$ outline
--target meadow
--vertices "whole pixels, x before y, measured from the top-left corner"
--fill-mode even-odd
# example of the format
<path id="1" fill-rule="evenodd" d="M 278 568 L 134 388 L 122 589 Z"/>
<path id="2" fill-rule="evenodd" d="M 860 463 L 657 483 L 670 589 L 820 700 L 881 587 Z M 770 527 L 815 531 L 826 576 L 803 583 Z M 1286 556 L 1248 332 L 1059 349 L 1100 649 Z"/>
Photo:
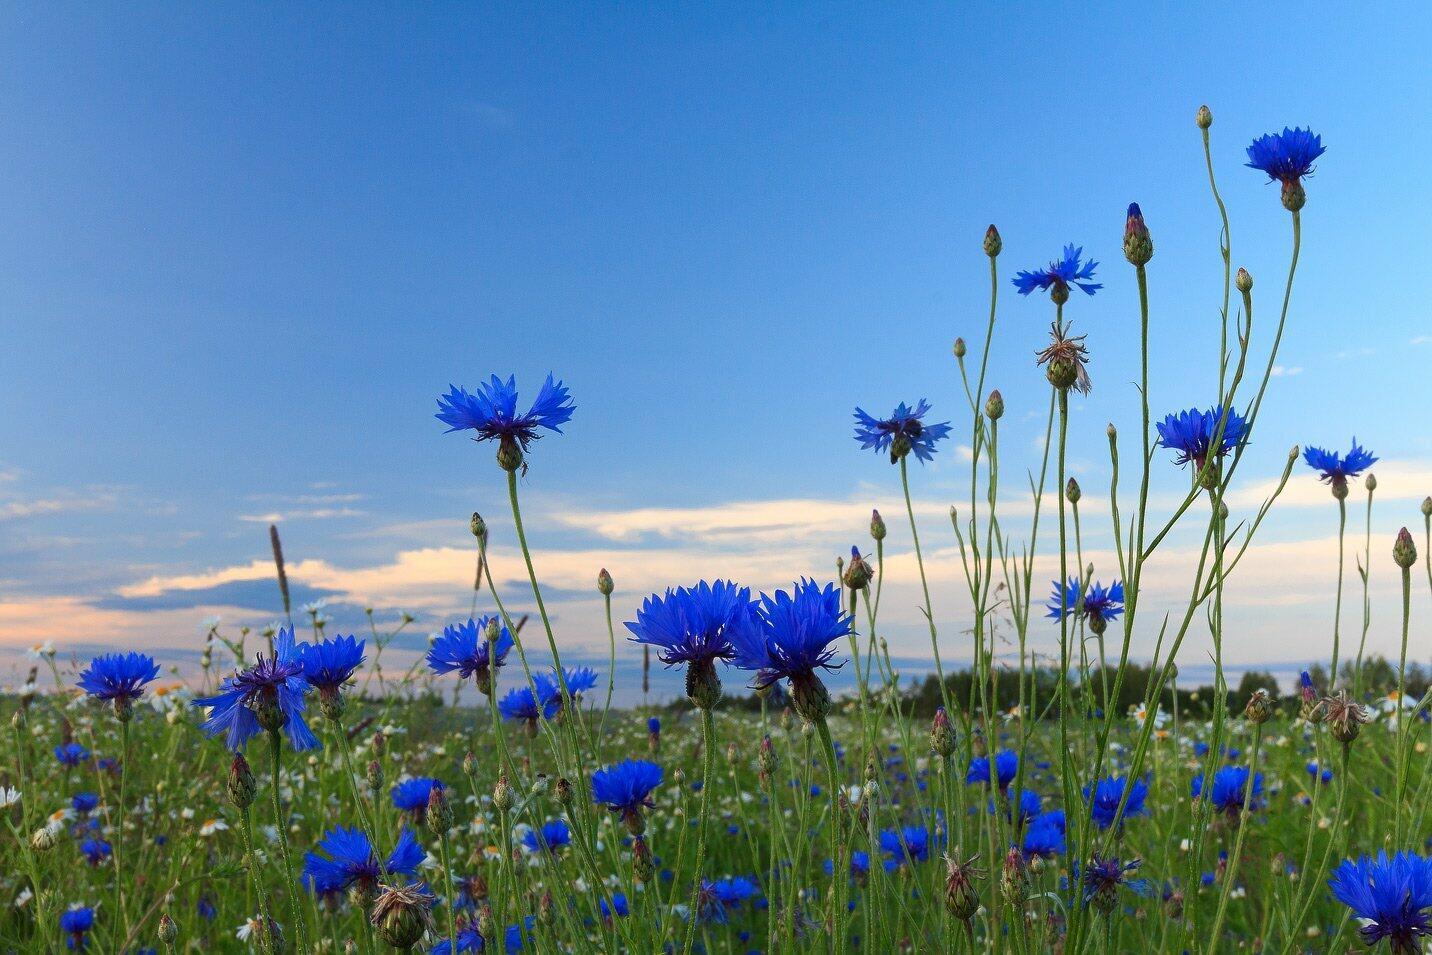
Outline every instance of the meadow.
<path id="1" fill-rule="evenodd" d="M 497 458 L 490 478 L 505 490 L 530 589 L 504 594 L 486 571 L 491 529 L 473 514 L 474 614 L 446 625 L 407 670 L 382 666 L 382 652 L 414 623 L 370 611 L 365 633 L 334 633 L 320 606 L 292 607 L 277 529 L 272 539 L 282 624 L 261 630 L 210 628 L 197 673 L 167 673 L 139 647 L 72 663 L 41 645 L 28 681 L 4 698 L 0 947 L 13 952 L 788 952 L 1419 952 L 1432 950 L 1432 758 L 1425 628 L 1415 629 L 1412 599 L 1432 590 L 1432 498 L 1393 541 L 1372 539 L 1373 453 L 1293 446 L 1274 490 L 1246 514 L 1228 504 L 1284 339 L 1298 333 L 1294 295 L 1306 177 L 1324 150 L 1311 130 L 1287 129 L 1252 142 L 1246 163 L 1274 183 L 1289 226 L 1289 265 L 1254 323 L 1254 278 L 1235 265 L 1229 216 L 1217 188 L 1208 109 L 1196 116 L 1219 219 L 1221 318 L 1217 392 L 1206 407 L 1152 410 L 1147 399 L 1154 241 L 1138 205 L 1128 207 L 1121 247 L 1139 286 L 1143 368 L 1100 371 L 1073 316 L 1100 289 L 1098 265 L 1072 244 L 1046 267 L 1001 274 L 1002 239 L 993 225 L 978 244 L 990 267 L 990 309 L 982 342 L 953 344 L 964 406 L 945 422 L 922 397 L 881 416 L 855 408 L 855 452 L 880 455 L 904 494 L 905 514 L 873 515 L 835 565 L 763 594 L 729 580 L 683 581 L 650 596 L 622 591 L 619 570 L 593 569 L 593 587 L 606 601 L 607 666 L 571 666 L 543 600 L 542 554 L 528 549 L 520 480 L 575 417 L 575 399 L 550 375 L 523 412 L 512 377 L 441 394 L 436 418 Z M 1295 688 L 1249 674 L 1230 687 L 1223 667 L 1225 588 L 1289 480 L 1324 481 L 1339 518 L 1339 557 L 1327 626 Z M 1028 370 L 1048 381 L 1047 439 L 1037 473 L 1007 475 L 999 468 L 1003 398 L 985 377 L 1001 291 L 1049 299 L 1050 339 Z M 1071 392 L 1087 392 L 1093 378 L 1139 380 L 1142 425 L 1130 436 L 1107 426 L 1111 486 L 1082 489 L 1067 468 Z M 900 675 L 880 626 L 887 540 L 914 547 L 935 676 L 922 682 Z M 919 526 L 909 488 L 957 428 L 971 447 L 968 492 L 942 528 Z M 941 632 L 932 613 L 920 537 L 955 536 L 971 615 L 967 633 Z M 1143 573 L 1173 532 L 1193 528 L 1203 543 L 1182 603 L 1141 605 Z M 683 673 L 685 698 L 629 708 L 612 707 L 618 656 Z M 1369 568 L 1401 578 L 1399 658 L 1367 656 Z M 1081 500 L 1106 494 L 1117 563 L 1097 568 L 1085 558 Z M 1179 469 L 1187 493 L 1164 510 L 1149 493 L 1156 469 Z M 1214 660 L 1212 685 L 1180 685 L 1178 667 L 1196 648 Z M 1058 630 L 1058 657 L 1041 660 L 1028 648 L 1037 627 Z M 1036 561 L 1058 561 L 1057 581 L 1036 577 Z M 1149 659 L 1130 653 L 1136 633 L 1155 647 Z"/>

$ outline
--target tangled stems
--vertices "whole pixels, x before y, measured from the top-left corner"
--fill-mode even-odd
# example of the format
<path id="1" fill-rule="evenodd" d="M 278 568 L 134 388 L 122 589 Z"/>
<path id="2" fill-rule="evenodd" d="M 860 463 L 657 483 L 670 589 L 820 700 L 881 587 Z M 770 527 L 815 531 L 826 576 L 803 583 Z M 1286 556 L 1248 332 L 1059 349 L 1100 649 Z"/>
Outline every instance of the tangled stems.
<path id="1" fill-rule="evenodd" d="M 300 951 L 306 946 L 307 929 L 293 876 L 288 834 L 288 822 L 283 813 L 279 790 L 281 766 L 282 742 L 279 730 L 275 729 L 268 732 L 272 761 L 272 771 L 271 790 L 274 821 L 278 834 L 281 862 L 288 895 L 290 912 L 296 928 Z"/>
<path id="2" fill-rule="evenodd" d="M 449 862 L 449 835 L 447 826 L 442 826 L 439 834 L 440 856 L 440 861 L 445 881 L 444 894 L 448 896 L 450 901 L 446 907 L 448 934 L 452 952 L 456 954 L 459 950 L 458 946 L 455 907 L 451 902 L 454 884 L 454 874 Z"/>
<path id="3" fill-rule="evenodd" d="M 697 826 L 698 836 L 695 867 L 693 872 L 690 905 L 683 947 L 683 955 L 690 955 L 694 943 L 696 923 L 699 919 L 699 907 L 702 876 L 707 848 L 707 835 L 712 771 L 714 760 L 715 739 L 713 714 L 709 708 L 701 707 L 699 711 L 702 729 L 702 793 Z"/>
<path id="4" fill-rule="evenodd" d="M 850 870 L 848 853 L 839 803 L 841 789 L 838 762 L 831 734 L 826 719 L 822 717 L 816 721 L 816 728 L 821 740 L 828 773 L 828 786 L 834 847 L 833 856 L 834 861 L 833 876 L 835 891 L 833 895 L 832 938 L 834 950 L 839 950 L 845 939 L 843 926 L 846 912 L 846 896 Z"/>
<path id="5" fill-rule="evenodd" d="M 1229 859 L 1227 869 L 1223 877 L 1218 907 L 1212 929 L 1209 935 L 1209 955 L 1214 955 L 1218 948 L 1220 935 L 1232 886 L 1235 882 L 1249 821 L 1254 783 L 1257 776 L 1257 768 L 1262 732 L 1262 724 L 1255 724 L 1254 741 L 1243 796 L 1238 830 L 1233 851 Z"/>

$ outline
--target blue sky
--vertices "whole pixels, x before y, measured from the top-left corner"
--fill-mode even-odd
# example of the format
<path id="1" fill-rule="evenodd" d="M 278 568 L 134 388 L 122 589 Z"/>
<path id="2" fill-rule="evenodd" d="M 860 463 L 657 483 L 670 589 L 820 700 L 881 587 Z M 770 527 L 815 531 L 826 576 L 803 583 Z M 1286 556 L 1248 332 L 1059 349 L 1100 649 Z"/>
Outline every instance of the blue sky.
<path id="1" fill-rule="evenodd" d="M 1373 566 L 1432 485 L 1432 441 L 1425 426 L 1432 341 L 1425 286 L 1429 85 L 1420 81 L 1431 28 L 1414 7 L 1360 10 L 1241 6 L 1027 7 L 731 5 L 674 9 L 627 5 L 11 5 L 0 16 L 0 379 L 0 645 L 193 647 L 204 616 L 257 624 L 274 617 L 265 524 L 276 516 L 305 595 L 328 595 L 345 629 L 363 604 L 414 611 L 425 634 L 466 607 L 467 514 L 491 514 L 502 557 L 504 492 L 489 451 L 442 431 L 431 415 L 437 393 L 500 371 L 532 392 L 549 369 L 571 386 L 579 409 L 566 435 L 537 444 L 523 491 L 571 645 L 599 646 L 606 631 L 583 582 L 610 561 L 622 615 L 668 574 L 737 576 L 761 587 L 826 568 L 862 531 L 869 507 L 896 508 L 895 473 L 850 441 L 850 410 L 927 397 L 957 428 L 939 463 L 916 474 L 931 548 L 952 546 L 943 508 L 969 493 L 957 446 L 970 438 L 949 343 L 981 337 L 989 297 L 980 239 L 990 221 L 1002 230 L 1000 322 L 988 377 L 1006 396 L 1006 474 L 1036 463 L 1047 391 L 1030 358 L 1047 333 L 1048 302 L 1013 296 L 1007 276 L 1045 263 L 1071 240 L 1101 262 L 1102 292 L 1068 308 L 1093 353 L 1094 394 L 1075 403 L 1070 462 L 1087 487 L 1107 488 L 1106 421 L 1136 438 L 1137 314 L 1133 275 L 1119 252 L 1125 205 L 1140 201 L 1154 235 L 1152 401 L 1159 413 L 1213 401 L 1220 273 L 1217 232 L 1193 111 L 1211 104 L 1216 170 L 1233 218 L 1234 261 L 1256 275 L 1254 355 L 1265 356 L 1288 258 L 1289 218 L 1260 174 L 1240 167 L 1247 140 L 1285 125 L 1313 125 L 1330 148 L 1312 179 L 1289 332 L 1246 470 L 1250 507 L 1293 443 L 1345 445 L 1353 433 L 1382 456 Z M 1302 469 L 1267 530 L 1238 613 L 1240 662 L 1306 659 L 1306 631 L 1329 631 L 1333 504 Z M 902 653 L 924 654 L 911 591 L 890 632 Z M 952 575 L 934 599 L 953 646 L 963 622 Z M 1392 647 L 1394 604 L 1376 601 L 1371 645 Z M 1161 460 L 1159 491 L 1176 495 L 1185 477 Z M 1180 566 L 1167 568 L 1170 607 Z M 516 590 L 519 566 L 498 573 Z"/>

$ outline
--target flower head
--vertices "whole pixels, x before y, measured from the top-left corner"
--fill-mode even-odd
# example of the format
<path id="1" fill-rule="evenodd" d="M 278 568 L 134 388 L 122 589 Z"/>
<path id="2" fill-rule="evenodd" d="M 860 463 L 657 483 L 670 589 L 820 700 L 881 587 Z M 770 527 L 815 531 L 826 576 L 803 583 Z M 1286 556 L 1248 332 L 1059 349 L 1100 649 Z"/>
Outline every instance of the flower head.
<path id="1" fill-rule="evenodd" d="M 891 829 L 882 831 L 878 837 L 881 850 L 889 856 L 884 865 L 888 871 L 908 863 L 928 861 L 930 849 L 930 834 L 926 828 L 919 826 L 905 826 L 897 830 Z"/>
<path id="2" fill-rule="evenodd" d="M 91 866 L 99 866 L 107 860 L 112 853 L 112 847 L 109 842 L 98 838 L 92 837 L 83 841 L 80 848 Z"/>
<path id="3" fill-rule="evenodd" d="M 1020 271 L 1012 280 L 1020 294 L 1029 295 L 1035 290 L 1046 291 L 1053 289 L 1052 297 L 1059 301 L 1067 300 L 1070 284 L 1075 285 L 1090 296 L 1103 286 L 1086 280 L 1092 279 L 1098 263 L 1092 260 L 1081 264 L 1082 247 L 1076 247 L 1072 243 L 1065 246 L 1062 259 L 1051 262 L 1047 268 L 1030 271 Z"/>
<path id="4" fill-rule="evenodd" d="M 1084 343 L 1086 336 L 1073 336 L 1069 334 L 1072 323 L 1051 323 L 1050 344 L 1036 354 L 1036 365 L 1046 366 L 1046 378 L 1052 385 L 1062 390 L 1072 387 L 1081 394 L 1089 395 L 1092 385 L 1087 370 L 1088 350 Z"/>
<path id="5" fill-rule="evenodd" d="M 1250 769 L 1245 766 L 1223 766 L 1215 773 L 1209 795 L 1213 807 L 1218 811 L 1234 815 L 1242 811 L 1245 791 L 1248 786 Z M 1262 794 L 1263 778 L 1262 773 L 1254 773 L 1249 797 L 1250 807 L 1258 805 L 1258 796 Z M 1203 774 L 1198 774 L 1192 781 L 1192 796 L 1199 797 L 1203 796 L 1204 784 Z"/>
<path id="6" fill-rule="evenodd" d="M 661 782 L 663 777 L 662 767 L 654 762 L 628 759 L 618 764 L 597 770 L 592 776 L 591 783 L 594 801 L 606 805 L 611 811 L 625 816 L 632 813 L 640 813 L 642 808 L 652 805 L 651 794 Z"/>
<path id="7" fill-rule="evenodd" d="M 994 757 L 996 779 L 1000 789 L 1007 788 L 1017 775 L 1019 758 L 1016 752 L 1009 750 L 1001 750 Z M 990 756 L 981 756 L 971 758 L 966 777 L 966 783 L 990 782 Z"/>
<path id="8" fill-rule="evenodd" d="M 1129 885 L 1137 890 L 1142 888 L 1124 878 L 1141 866 L 1141 860 L 1133 859 L 1126 863 L 1115 857 L 1102 857 L 1096 854 L 1081 874 L 1081 880 L 1084 886 L 1086 902 L 1092 902 L 1096 909 L 1108 913 L 1117 905 L 1117 890 L 1122 885 Z"/>
<path id="9" fill-rule="evenodd" d="M 1317 447 L 1309 447 L 1305 449 L 1303 456 L 1306 463 L 1319 472 L 1319 479 L 1332 486 L 1335 494 L 1341 490 L 1345 496 L 1348 478 L 1355 477 L 1379 459 L 1357 444 L 1353 437 L 1351 449 L 1346 456 Z"/>
<path id="10" fill-rule="evenodd" d="M 471 618 L 464 623 L 447 626 L 429 648 L 426 659 L 429 668 L 439 675 L 457 671 L 462 681 L 472 677 L 481 685 L 485 679 L 490 679 L 491 669 L 503 667 L 507 655 L 515 644 L 508 627 L 502 626 L 490 652 L 486 632 L 493 618 L 485 617 L 475 620 Z"/>
<path id="11" fill-rule="evenodd" d="M 1247 166 L 1265 172 L 1271 181 L 1281 181 L 1284 206 L 1294 211 L 1302 207 L 1304 199 L 1301 178 L 1313 172 L 1313 164 L 1325 151 L 1320 135 L 1314 134 L 1310 128 L 1285 128 L 1281 133 L 1267 134 L 1253 141 L 1247 148 Z"/>
<path id="12" fill-rule="evenodd" d="M 1427 911 L 1432 905 L 1432 860 L 1401 851 L 1390 858 L 1381 850 L 1375 858 L 1364 855 L 1355 861 L 1344 861 L 1338 866 L 1328 884 L 1337 899 L 1349 907 L 1361 925 L 1360 932 L 1365 943 L 1371 947 L 1384 939 L 1388 940 L 1391 951 L 1408 955 L 1422 950 L 1422 939 L 1432 936 L 1432 922 Z"/>
<path id="13" fill-rule="evenodd" d="M 1167 417 L 1156 425 L 1161 445 L 1176 452 L 1175 464 L 1181 466 L 1193 461 L 1201 471 L 1210 453 L 1214 451 L 1214 439 L 1224 415 L 1224 408 L 1220 405 L 1205 411 L 1192 409 Z M 1214 456 L 1221 458 L 1240 443 L 1245 433 L 1247 421 L 1234 410 L 1230 409 Z"/>
<path id="14" fill-rule="evenodd" d="M 864 450 L 872 449 L 881 452 L 889 451 L 892 465 L 912 451 L 921 461 L 931 461 L 936 450 L 935 444 L 951 432 L 950 423 L 927 424 L 921 419 L 930 411 L 931 405 L 922 397 L 912 409 L 902 402 L 887 419 L 876 419 L 858 406 L 855 410 L 856 425 L 854 436 Z"/>
<path id="15" fill-rule="evenodd" d="M 575 697 L 596 687 L 599 679 L 596 671 L 589 667 L 563 668 L 562 675 L 568 692 L 571 696 Z M 556 683 L 556 671 L 553 671 L 553 682 Z M 560 702 L 560 691 L 558 697 Z"/>
<path id="16" fill-rule="evenodd" d="M 1100 829 L 1108 829 L 1113 823 L 1127 787 L 1128 795 L 1123 814 L 1123 818 L 1141 814 L 1145 809 L 1145 803 L 1149 786 L 1144 779 L 1127 780 L 1119 777 L 1100 779 L 1094 786 L 1086 785 L 1083 790 L 1085 799 L 1090 803 L 1091 816 Z"/>
<path id="17" fill-rule="evenodd" d="M 391 789 L 391 799 L 397 809 L 411 813 L 417 821 L 423 821 L 432 791 L 435 788 L 442 790 L 445 786 L 440 780 L 428 777 L 417 777 L 400 782 Z"/>
<path id="18" fill-rule="evenodd" d="M 299 648 L 302 660 L 304 677 L 312 687 L 321 691 L 335 691 L 350 679 L 353 673 L 364 661 L 365 640 L 356 640 L 353 635 L 340 636 L 313 644 L 302 644 Z"/>
<path id="19" fill-rule="evenodd" d="M 544 674 L 533 674 L 532 680 L 538 692 L 535 697 L 532 688 L 527 686 L 516 687 L 507 693 L 499 703 L 499 711 L 504 718 L 510 720 L 524 720 L 535 723 L 537 719 L 550 719 L 555 716 L 561 705 L 560 692 L 557 686 Z"/>
<path id="20" fill-rule="evenodd" d="M 499 440 L 499 456 L 505 453 L 516 456 L 511 470 L 515 470 L 531 441 L 539 439 L 538 428 L 561 434 L 561 426 L 571 419 L 574 409 L 568 390 L 549 373 L 536 399 L 525 414 L 517 414 L 517 391 L 514 376 L 504 382 L 494 374 L 472 394 L 451 384 L 449 393 L 437 399 L 439 410 L 434 416 L 449 426 L 448 431 L 474 430 L 478 441 Z"/>
<path id="21" fill-rule="evenodd" d="M 83 815 L 94 810 L 99 804 L 99 796 L 91 792 L 82 792 L 74 795 L 71 800 L 71 804 L 76 813 Z"/>
<path id="22" fill-rule="evenodd" d="M 523 845 L 532 853 L 543 851 L 554 853 L 560 848 L 569 844 L 571 840 L 571 833 L 566 821 L 558 819 L 546 822 L 539 828 L 530 828 L 523 837 Z"/>
<path id="23" fill-rule="evenodd" d="M 66 946 L 72 950 L 83 950 L 86 946 L 86 934 L 93 929 L 94 921 L 94 909 L 83 906 L 75 906 L 60 914 L 58 922 L 60 930 L 66 937 Z"/>
<path id="24" fill-rule="evenodd" d="M 57 760 L 61 765 L 74 767 L 90 759 L 90 752 L 81 744 L 74 742 L 69 742 L 56 747 L 54 753 Z"/>
<path id="25" fill-rule="evenodd" d="M 748 625 L 752 607 L 750 590 L 723 579 L 713 584 L 703 581 L 689 588 L 668 589 L 663 596 L 653 594 L 644 600 L 635 620 L 624 624 L 632 634 L 632 642 L 658 647 L 658 658 L 669 666 L 684 663 L 711 663 L 718 659 L 727 660 L 733 656 L 732 635 Z"/>
<path id="26" fill-rule="evenodd" d="M 732 665 L 756 672 L 755 685 L 764 686 L 783 678 L 798 682 L 813 675 L 816 668 L 835 669 L 840 665 L 830 663 L 836 651 L 830 644 L 850 632 L 854 619 L 842 609 L 840 592 L 832 582 L 822 587 L 815 581 L 803 579 L 794 585 L 790 593 L 779 589 L 774 596 L 762 595 L 760 599 L 757 626 L 738 632 L 733 639 L 735 654 Z"/>
<path id="27" fill-rule="evenodd" d="M 737 907 L 757 893 L 757 888 L 754 882 L 744 877 L 727 877 L 714 882 L 703 879 L 698 897 L 698 916 L 705 921 L 723 923 L 727 921 L 729 911 Z"/>
<path id="28" fill-rule="evenodd" d="M 1051 810 L 1035 817 L 1027 827 L 1021 849 L 1026 857 L 1038 856 L 1047 858 L 1064 853 L 1066 846 L 1066 821 L 1063 812 L 1059 810 Z"/>
<path id="29" fill-rule="evenodd" d="M 210 713 L 202 728 L 209 737 L 226 732 L 228 747 L 233 751 L 240 751 L 249 739 L 264 729 L 273 732 L 284 729 L 296 751 L 319 748 L 321 744 L 304 721 L 305 697 L 310 685 L 304 675 L 305 665 L 290 628 L 282 628 L 274 638 L 274 655 L 266 658 L 261 655 L 254 666 L 225 679 L 214 696 L 193 699 L 192 705 L 209 708 Z"/>
<path id="30" fill-rule="evenodd" d="M 106 701 L 135 700 L 143 695 L 145 685 L 158 677 L 160 668 L 151 656 L 135 652 L 123 654 L 106 654 L 95 657 L 81 674 L 77 685 L 95 698 Z"/>
<path id="31" fill-rule="evenodd" d="M 1102 625 L 1115 619 L 1123 613 L 1124 589 L 1122 583 L 1116 581 L 1106 589 L 1097 581 L 1083 594 L 1082 613 L 1098 634 L 1103 632 Z M 1057 620 L 1064 616 L 1071 616 L 1079 609 L 1080 581 L 1079 577 L 1071 577 L 1063 588 L 1054 580 L 1051 599 L 1046 605 L 1048 612 L 1046 616 Z"/>
<path id="32" fill-rule="evenodd" d="M 315 850 L 305 853 L 302 882 L 317 895 L 327 895 L 345 891 L 356 884 L 370 892 L 374 890 L 383 874 L 414 875 L 425 854 L 410 830 L 401 828 L 394 851 L 381 863 L 367 834 L 357 829 L 340 827 L 327 831 Z"/>

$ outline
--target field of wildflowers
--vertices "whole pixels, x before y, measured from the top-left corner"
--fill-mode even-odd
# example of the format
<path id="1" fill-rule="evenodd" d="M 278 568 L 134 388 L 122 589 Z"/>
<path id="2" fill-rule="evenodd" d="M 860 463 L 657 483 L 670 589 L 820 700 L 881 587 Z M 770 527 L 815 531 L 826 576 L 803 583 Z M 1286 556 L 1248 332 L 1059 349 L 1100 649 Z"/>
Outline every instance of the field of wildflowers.
<path id="1" fill-rule="evenodd" d="M 1047 438 L 1040 473 L 1001 482 L 999 439 L 1004 400 L 985 378 L 998 307 L 1002 239 L 993 225 L 984 236 L 991 304 L 982 348 L 954 342 L 965 407 L 943 422 L 923 397 L 883 416 L 855 408 L 855 440 L 891 463 L 909 510 L 889 526 L 878 512 L 837 566 L 763 594 L 728 580 L 676 581 L 663 594 L 627 595 L 608 571 L 592 572 L 605 603 L 610 667 L 565 666 L 522 521 L 519 477 L 541 461 L 535 443 L 573 421 L 573 397 L 550 375 L 524 412 L 512 377 L 440 396 L 437 419 L 495 450 L 531 592 L 500 594 L 486 568 L 489 526 L 474 513 L 475 612 L 431 637 L 425 657 L 397 678 L 377 661 L 397 630 L 332 635 L 318 607 L 293 620 L 277 531 L 272 538 L 286 624 L 262 632 L 210 630 L 199 675 L 182 685 L 141 652 L 109 653 L 72 668 L 41 647 L 28 684 L 4 699 L 0 947 L 13 952 L 697 952 L 921 951 L 1062 952 L 1424 952 L 1432 935 L 1431 783 L 1425 637 L 1413 639 L 1412 593 L 1432 584 L 1432 498 L 1421 507 L 1421 546 L 1405 527 L 1393 542 L 1348 539 L 1348 498 L 1360 482 L 1370 528 L 1376 457 L 1354 442 L 1347 452 L 1292 447 L 1276 490 L 1250 514 L 1226 505 L 1285 336 L 1298 334 L 1292 301 L 1307 176 L 1325 148 L 1309 129 L 1287 129 L 1252 142 L 1246 164 L 1278 184 L 1290 226 L 1289 270 L 1255 325 L 1253 277 L 1234 266 L 1229 216 L 1217 189 L 1207 107 L 1196 115 L 1222 229 L 1221 366 L 1208 405 L 1155 416 L 1147 401 L 1152 237 L 1137 203 L 1128 207 L 1122 250 L 1137 278 L 1142 329 L 1142 425 L 1132 437 L 1107 430 L 1113 481 L 1107 491 L 1118 565 L 1095 568 L 1083 556 L 1079 486 L 1065 468 L 1071 392 L 1091 388 L 1091 351 L 1074 322 L 1079 302 L 1099 292 L 1098 265 L 1072 243 L 1049 265 L 1012 276 L 1018 294 L 1048 296 L 1051 339 L 1029 371 L 1049 380 Z M 1339 556 L 1328 643 L 1292 693 L 1224 681 L 1224 588 L 1289 479 L 1327 483 L 1338 512 Z M 952 530 L 974 612 L 968 636 L 937 632 L 909 484 L 953 432 L 969 428 L 969 497 L 949 510 Z M 899 677 L 879 627 L 886 540 L 907 530 L 917 558 L 936 678 L 920 688 Z M 1181 605 L 1143 606 L 1144 568 L 1176 526 L 1201 528 L 1202 552 Z M 612 708 L 618 653 L 684 671 L 687 698 L 673 705 Z M 1385 564 L 1401 576 L 1401 658 L 1366 658 L 1368 568 Z M 1215 683 L 1194 693 L 1178 686 L 1178 664 L 1194 641 L 1212 653 Z M 1150 503 L 1151 473 L 1182 468 L 1188 492 L 1166 513 Z M 1034 626 L 1057 627 L 1060 657 L 1051 664 L 1025 650 Z M 1011 620 L 1017 653 L 996 665 L 995 615 Z M 837 667 L 854 677 L 850 692 L 832 693 L 822 675 Z M 1033 504 L 1028 525 L 1000 516 L 1013 497 Z M 1154 636 L 1152 660 L 1130 659 L 1134 634 Z M 1036 556 L 1059 561 L 1053 586 L 1035 578 Z"/>

